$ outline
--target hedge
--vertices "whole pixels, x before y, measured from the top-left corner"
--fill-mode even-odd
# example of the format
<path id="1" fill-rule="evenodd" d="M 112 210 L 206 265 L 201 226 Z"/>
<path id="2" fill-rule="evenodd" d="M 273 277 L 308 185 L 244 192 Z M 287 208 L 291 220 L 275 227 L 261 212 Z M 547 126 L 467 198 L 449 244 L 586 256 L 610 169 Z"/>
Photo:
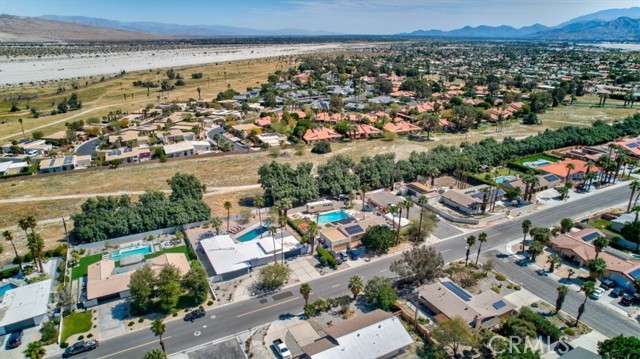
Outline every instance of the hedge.
<path id="1" fill-rule="evenodd" d="M 320 256 L 325 258 L 329 266 L 334 269 L 337 267 L 337 262 L 335 258 L 328 251 L 321 247 L 317 248 L 317 252 Z"/>
<path id="2" fill-rule="evenodd" d="M 554 341 L 559 339 L 562 335 L 562 331 L 552 323 L 541 315 L 535 312 L 524 306 L 520 311 L 520 315 L 521 319 L 528 321 L 535 325 L 536 329 L 540 334 L 549 336 Z"/>
<path id="3" fill-rule="evenodd" d="M 18 274 L 20 270 L 20 267 L 14 267 L 0 271 L 0 279 L 3 279 L 10 278 Z"/>

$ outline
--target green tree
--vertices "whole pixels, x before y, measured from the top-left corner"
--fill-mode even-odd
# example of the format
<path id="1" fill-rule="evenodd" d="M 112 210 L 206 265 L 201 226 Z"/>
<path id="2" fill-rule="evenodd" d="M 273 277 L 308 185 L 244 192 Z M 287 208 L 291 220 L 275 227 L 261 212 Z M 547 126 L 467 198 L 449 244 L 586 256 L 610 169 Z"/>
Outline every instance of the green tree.
<path id="1" fill-rule="evenodd" d="M 471 248 L 475 245 L 476 239 L 477 238 L 473 235 L 470 235 L 466 240 L 466 249 L 465 266 L 468 266 L 468 264 Z"/>
<path id="2" fill-rule="evenodd" d="M 536 329 L 534 324 L 522 319 L 515 316 L 508 316 L 505 321 L 501 324 L 499 332 L 502 336 L 509 337 L 513 336 L 524 339 L 528 337 L 531 338 L 536 338 L 537 334 Z"/>
<path id="3" fill-rule="evenodd" d="M 192 199 L 201 200 L 206 187 L 197 177 L 191 174 L 186 174 L 176 173 L 172 178 L 167 180 L 167 182 L 171 188 L 172 192 L 170 199 L 174 201 L 187 198 Z"/>
<path id="4" fill-rule="evenodd" d="M 178 269 L 172 265 L 167 265 L 162 268 L 158 275 L 157 284 L 157 295 L 160 305 L 160 307 L 163 311 L 168 312 L 175 308 L 178 302 L 181 291 L 180 283 L 181 277 Z"/>
<path id="5" fill-rule="evenodd" d="M 606 273 L 607 269 L 607 265 L 606 261 L 601 258 L 600 258 L 592 260 L 588 264 L 588 269 L 590 273 L 591 277 L 597 279 L 601 277 Z"/>
<path id="6" fill-rule="evenodd" d="M 632 202 L 636 191 L 640 190 L 640 180 L 634 180 L 628 185 L 631 190 L 629 201 L 627 208 L 627 212 L 628 214 L 631 210 L 632 206 Z M 636 197 L 636 201 L 637 203 L 637 199 Z"/>
<path id="7" fill-rule="evenodd" d="M 415 244 L 421 243 L 425 241 L 428 236 L 432 233 L 436 226 L 436 217 L 434 213 L 424 208 L 421 208 L 420 217 L 421 218 L 418 222 L 412 221 L 405 229 L 403 233 L 405 237 L 412 241 Z"/>
<path id="8" fill-rule="evenodd" d="M 570 218 L 563 218 L 560 222 L 561 230 L 560 228 L 561 233 L 566 233 L 570 231 L 573 227 L 573 220 Z"/>
<path id="9" fill-rule="evenodd" d="M 230 227 L 230 210 L 232 207 L 232 206 L 231 202 L 227 201 L 225 201 L 223 205 L 224 208 L 227 212 L 227 231 L 229 231 Z"/>
<path id="10" fill-rule="evenodd" d="M 166 353 L 166 350 L 165 345 L 163 339 L 163 335 L 165 334 L 166 330 L 166 326 L 162 319 L 155 319 L 152 323 L 150 328 L 152 332 L 154 335 L 159 337 L 159 343 L 161 347 L 163 352 Z"/>
<path id="11" fill-rule="evenodd" d="M 31 232 L 27 237 L 28 241 L 27 245 L 31 252 L 35 254 L 34 262 L 37 263 L 40 270 L 42 273 L 44 270 L 42 260 L 43 253 L 44 247 L 44 240 L 39 233 Z"/>
<path id="12" fill-rule="evenodd" d="M 167 355 L 165 352 L 160 349 L 152 349 L 144 354 L 142 358 L 143 359 L 167 359 Z"/>
<path id="13" fill-rule="evenodd" d="M 553 273 L 556 267 L 560 264 L 561 260 L 557 255 L 553 254 L 552 254 L 547 257 L 547 261 L 545 262 L 549 263 L 549 272 Z"/>
<path id="14" fill-rule="evenodd" d="M 357 298 L 358 294 L 362 292 L 365 286 L 363 277 L 358 275 L 355 275 L 349 278 L 348 289 L 352 292 L 354 301 Z"/>
<path id="15" fill-rule="evenodd" d="M 355 165 L 352 159 L 343 155 L 338 155 L 330 158 L 326 164 L 318 166 L 318 187 L 321 195 L 336 196 L 349 193 L 359 188 L 360 184 L 358 175 L 353 172 Z"/>
<path id="16" fill-rule="evenodd" d="M 17 251 L 14 241 L 13 233 L 9 230 L 5 230 L 4 232 L 3 230 L 3 235 L 4 239 L 10 242 L 14 250 L 15 255 L 19 265 L 20 270 L 22 271 L 23 269 L 22 265 L 22 261 Z"/>
<path id="17" fill-rule="evenodd" d="M 40 359 L 44 358 L 46 354 L 46 350 L 41 342 L 31 342 L 23 353 L 24 353 L 27 358 L 34 359 Z"/>
<path id="18" fill-rule="evenodd" d="M 454 358 L 458 356 L 458 352 L 461 346 L 469 346 L 475 344 L 475 337 L 468 324 L 462 317 L 454 316 L 453 318 L 440 322 L 432 333 L 433 337 L 443 346 L 448 347 L 452 350 Z"/>
<path id="19" fill-rule="evenodd" d="M 477 267 L 481 252 L 482 244 L 488 241 L 488 236 L 485 232 L 481 232 L 478 237 L 479 246 L 478 248 L 476 260 L 475 265 Z"/>
<path id="20" fill-rule="evenodd" d="M 264 291 L 272 291 L 278 289 L 288 281 L 291 271 L 290 269 L 283 265 L 276 263 L 269 265 L 265 266 L 259 271 L 257 283 L 260 289 Z"/>
<path id="21" fill-rule="evenodd" d="M 602 356 L 603 359 L 623 359 L 640 358 L 640 339 L 634 336 L 629 336 L 619 335 L 613 338 L 608 339 L 598 343 L 598 354 Z"/>
<path id="22" fill-rule="evenodd" d="M 596 259 L 598 259 L 600 253 L 608 246 L 609 246 L 609 241 L 607 237 L 599 236 L 594 240 L 593 244 L 596 252 L 595 260 Z"/>
<path id="23" fill-rule="evenodd" d="M 394 306 L 398 298 L 398 296 L 392 285 L 390 278 L 376 276 L 369 280 L 364 289 L 363 297 L 366 303 L 373 308 L 388 311 Z"/>
<path id="24" fill-rule="evenodd" d="M 218 216 L 215 216 L 211 218 L 211 226 L 216 230 L 216 234 L 219 235 L 220 228 L 221 228 L 223 224 L 223 220 Z"/>
<path id="25" fill-rule="evenodd" d="M 372 251 L 377 254 L 387 253 L 388 249 L 395 243 L 395 235 L 394 231 L 389 228 L 385 226 L 376 225 L 368 228 L 363 236 L 361 240 L 362 244 L 368 249 Z"/>
<path id="26" fill-rule="evenodd" d="M 594 283 L 590 281 L 584 281 L 581 287 L 582 292 L 583 292 L 585 297 L 583 303 L 579 306 L 578 313 L 574 326 L 577 326 L 581 317 L 585 311 L 586 309 L 586 303 L 588 298 L 594 293 L 596 288 Z"/>
<path id="27" fill-rule="evenodd" d="M 531 95 L 530 108 L 533 113 L 539 114 L 544 112 L 548 108 L 552 105 L 553 101 L 551 94 L 545 91 L 540 91 Z"/>
<path id="28" fill-rule="evenodd" d="M 193 296 L 196 304 L 202 303 L 206 300 L 209 293 L 209 284 L 207 274 L 205 270 L 202 266 L 199 261 L 194 261 L 189 272 L 185 275 L 182 281 L 182 285 L 187 292 Z"/>
<path id="29" fill-rule="evenodd" d="M 134 311 L 146 312 L 153 299 L 153 290 L 156 282 L 155 273 L 149 266 L 143 266 L 143 267 L 135 271 L 131 276 L 128 287 L 129 287 L 131 295 L 131 304 Z"/>
<path id="30" fill-rule="evenodd" d="M 555 304 L 555 308 L 556 314 L 559 313 L 562 307 L 569 290 L 567 286 L 563 285 L 562 285 L 558 287 L 557 288 L 557 296 Z"/>
<path id="31" fill-rule="evenodd" d="M 444 265 L 443 255 L 434 248 L 421 246 L 415 247 L 410 251 L 402 253 L 401 258 L 391 264 L 390 269 L 401 277 L 404 283 L 415 286 L 419 286 L 431 282 L 442 275 L 442 269 Z"/>
<path id="32" fill-rule="evenodd" d="M 312 290 L 311 286 L 307 283 L 303 283 L 300 287 L 299 292 L 300 290 L 300 293 L 303 297 L 305 301 L 305 308 L 308 304 L 308 301 Z"/>
<path id="33" fill-rule="evenodd" d="M 523 233 L 522 252 L 524 252 L 526 248 L 525 243 L 527 234 L 528 234 L 532 226 L 532 222 L 529 220 L 527 219 L 522 222 L 521 226 Z"/>
<path id="34" fill-rule="evenodd" d="M 542 243 L 538 241 L 535 241 L 529 245 L 528 251 L 531 257 L 531 259 L 535 261 L 536 257 L 543 251 L 544 247 Z"/>
<path id="35" fill-rule="evenodd" d="M 261 211 L 265 204 L 264 197 L 260 196 L 255 196 L 253 199 L 253 206 L 257 208 L 259 220 L 260 225 L 264 225 L 263 224 L 261 217 Z M 260 237 L 261 239 L 263 234 L 263 233 L 261 230 Z"/>
<path id="36" fill-rule="evenodd" d="M 539 242 L 543 245 L 547 245 L 552 238 L 552 234 L 550 229 L 545 227 L 533 227 L 535 228 L 531 229 L 530 234 L 533 240 Z"/>

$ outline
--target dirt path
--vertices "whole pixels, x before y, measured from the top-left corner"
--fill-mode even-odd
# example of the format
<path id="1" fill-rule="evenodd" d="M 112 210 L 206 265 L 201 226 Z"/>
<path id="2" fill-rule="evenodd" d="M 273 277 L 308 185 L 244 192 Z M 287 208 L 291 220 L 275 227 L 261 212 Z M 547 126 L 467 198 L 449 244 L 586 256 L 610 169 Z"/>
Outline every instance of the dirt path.
<path id="1" fill-rule="evenodd" d="M 140 195 L 144 194 L 146 191 L 120 191 L 116 192 L 94 193 L 86 194 L 64 195 L 58 196 L 36 197 L 27 197 L 4 199 L 0 199 L 0 203 L 19 203 L 39 201 L 49 201 L 73 199 L 77 199 L 94 198 L 100 196 Z M 251 184 L 251 185 L 220 187 L 212 187 L 208 188 L 204 196 L 208 196 L 241 191 L 251 190 L 260 188 L 261 184 Z M 163 190 L 162 192 L 168 193 L 172 192 L 169 190 Z"/>

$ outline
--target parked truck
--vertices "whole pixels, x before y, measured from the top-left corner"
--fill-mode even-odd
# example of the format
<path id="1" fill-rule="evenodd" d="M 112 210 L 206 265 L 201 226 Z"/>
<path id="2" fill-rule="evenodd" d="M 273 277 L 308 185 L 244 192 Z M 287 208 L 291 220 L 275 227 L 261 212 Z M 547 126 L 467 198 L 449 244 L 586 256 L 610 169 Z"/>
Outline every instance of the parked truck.
<path id="1" fill-rule="evenodd" d="M 281 339 L 277 339 L 273 341 L 274 350 L 275 349 L 281 359 L 290 359 L 292 358 L 291 353 L 285 342 Z"/>

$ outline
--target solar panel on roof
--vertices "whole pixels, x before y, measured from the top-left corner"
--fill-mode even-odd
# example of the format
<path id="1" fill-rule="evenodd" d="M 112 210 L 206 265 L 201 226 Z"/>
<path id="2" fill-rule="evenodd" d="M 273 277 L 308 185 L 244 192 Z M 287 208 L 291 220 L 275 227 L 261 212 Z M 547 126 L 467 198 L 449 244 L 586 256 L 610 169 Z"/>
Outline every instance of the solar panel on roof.
<path id="1" fill-rule="evenodd" d="M 549 182 L 552 182 L 558 179 L 555 175 L 546 175 L 548 176 L 544 176 L 544 179 Z"/>
<path id="2" fill-rule="evenodd" d="M 344 228 L 346 232 L 350 235 L 353 235 L 359 233 L 364 232 L 364 231 L 360 225 L 353 225 Z"/>
<path id="3" fill-rule="evenodd" d="M 638 147 L 639 144 L 637 143 L 631 143 L 626 146 L 630 148 L 634 148 Z"/>
<path id="4" fill-rule="evenodd" d="M 635 279 L 639 279 L 640 277 L 640 268 L 639 268 L 635 270 L 631 272 L 630 271 L 630 276 Z"/>
<path id="5" fill-rule="evenodd" d="M 496 301 L 498 302 L 493 303 L 493 307 L 497 310 L 504 308 L 506 305 L 506 303 L 502 300 Z"/>
<path id="6" fill-rule="evenodd" d="M 582 237 L 583 240 L 585 241 L 589 241 L 593 240 L 599 236 L 600 235 L 596 232 L 589 234 Z"/>
<path id="7" fill-rule="evenodd" d="M 463 300 L 466 301 L 470 301 L 473 297 L 468 293 L 459 287 L 454 283 L 450 281 L 444 281 L 446 282 L 442 282 L 442 285 L 459 297 Z"/>
<path id="8" fill-rule="evenodd" d="M 49 163 L 49 167 L 53 166 L 55 162 L 55 159 L 51 159 Z"/>
<path id="9" fill-rule="evenodd" d="M 73 157 L 71 156 L 66 156 L 64 159 L 64 160 L 63 164 L 66 165 L 71 164 L 73 160 Z"/>

